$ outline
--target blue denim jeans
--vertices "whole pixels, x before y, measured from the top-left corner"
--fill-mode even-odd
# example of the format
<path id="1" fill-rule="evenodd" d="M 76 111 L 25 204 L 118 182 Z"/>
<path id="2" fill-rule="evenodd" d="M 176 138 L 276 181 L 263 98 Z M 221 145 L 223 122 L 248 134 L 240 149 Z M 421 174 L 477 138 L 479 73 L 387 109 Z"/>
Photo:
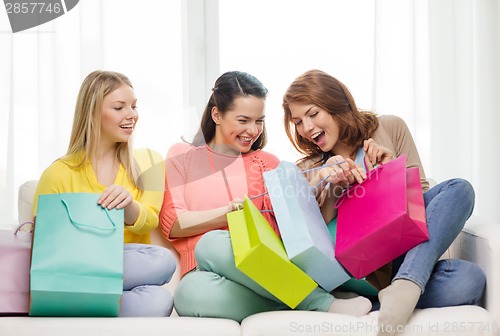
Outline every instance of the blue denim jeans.
<path id="1" fill-rule="evenodd" d="M 176 262 L 174 257 L 168 249 L 158 246 L 142 244 L 125 244 L 124 249 L 124 288 L 119 316 L 122 317 L 165 317 L 171 314 L 173 307 L 173 299 L 169 292 L 161 286 L 169 282 L 176 268 Z"/>
<path id="2" fill-rule="evenodd" d="M 437 185 L 424 193 L 424 201 L 426 209 L 426 217 L 429 234 L 429 240 L 416 246 L 401 257 L 395 260 L 393 264 L 393 280 L 400 279 L 409 279 L 421 287 L 422 294 L 416 308 L 440 307 L 473 304 L 479 304 L 484 291 L 486 280 L 484 273 L 476 264 L 462 260 L 438 260 L 449 247 L 461 231 L 473 210 L 475 198 L 474 190 L 470 183 L 462 179 L 451 179 Z"/>

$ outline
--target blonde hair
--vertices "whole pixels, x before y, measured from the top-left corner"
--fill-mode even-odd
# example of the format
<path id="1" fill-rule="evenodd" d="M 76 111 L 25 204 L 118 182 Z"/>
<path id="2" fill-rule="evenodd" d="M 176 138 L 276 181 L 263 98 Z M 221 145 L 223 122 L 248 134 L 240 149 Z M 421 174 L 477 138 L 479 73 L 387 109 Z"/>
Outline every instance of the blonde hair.
<path id="1" fill-rule="evenodd" d="M 109 71 L 94 71 L 85 78 L 81 85 L 76 104 L 70 140 L 66 156 L 85 153 L 74 168 L 81 167 L 84 163 L 97 157 L 98 147 L 101 135 L 101 116 L 102 104 L 105 96 L 117 89 L 124 84 L 133 87 L 129 79 L 124 75 L 120 73 Z M 127 176 L 134 185 L 140 174 L 140 170 L 137 163 L 134 159 L 132 141 L 126 143 L 117 143 L 115 155 L 118 160 L 125 168 Z"/>

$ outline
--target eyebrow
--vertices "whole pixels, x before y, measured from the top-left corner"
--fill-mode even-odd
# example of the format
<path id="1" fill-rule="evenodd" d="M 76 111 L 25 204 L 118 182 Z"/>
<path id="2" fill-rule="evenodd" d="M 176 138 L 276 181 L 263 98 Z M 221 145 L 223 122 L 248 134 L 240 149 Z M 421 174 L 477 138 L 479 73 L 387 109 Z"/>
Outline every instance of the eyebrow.
<path id="1" fill-rule="evenodd" d="M 118 100 L 111 103 L 117 103 L 126 104 L 127 102 L 120 100 Z M 133 103 L 137 102 L 137 99 L 136 99 L 131 102 Z"/>
<path id="2" fill-rule="evenodd" d="M 245 115 L 238 115 L 237 118 L 240 117 L 240 118 L 251 119 L 251 118 Z M 263 119 L 265 118 L 265 114 L 264 116 L 257 118 L 258 119 Z"/>
<path id="3" fill-rule="evenodd" d="M 311 109 L 315 107 L 316 106 L 312 106 L 303 114 L 306 115 L 309 113 L 310 113 Z M 301 118 L 292 117 L 291 119 L 294 120 L 295 119 L 296 120 Z"/>

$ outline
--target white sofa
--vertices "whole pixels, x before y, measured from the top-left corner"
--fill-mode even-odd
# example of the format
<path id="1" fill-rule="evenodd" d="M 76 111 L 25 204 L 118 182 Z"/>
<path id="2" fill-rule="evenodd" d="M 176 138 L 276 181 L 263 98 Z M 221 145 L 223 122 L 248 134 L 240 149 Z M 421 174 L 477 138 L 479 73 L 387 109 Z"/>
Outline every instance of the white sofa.
<path id="1" fill-rule="evenodd" d="M 174 313 L 170 318 L 46 318 L 24 317 L 0 317 L 0 336 L 94 336 L 98 335 L 115 336 L 164 336 L 168 335 L 265 336 L 326 335 L 330 336 L 357 335 L 376 335 L 378 311 L 359 318 L 345 315 L 318 312 L 286 311 L 262 313 L 251 316 L 243 320 L 241 324 L 231 320 L 210 318 L 179 317 Z M 470 260 L 480 265 L 487 275 L 487 287 L 483 307 L 465 306 L 416 310 L 410 320 L 402 335 L 446 335 L 450 336 L 459 335 L 467 336 L 476 335 L 499 335 L 500 315 L 500 223 L 489 223 L 473 216 L 468 222 L 465 228 L 448 252 L 450 257 Z M 36 181 L 28 181 L 19 189 L 19 222 L 30 220 L 33 195 Z M 152 239 L 154 244 L 164 246 L 175 252 L 170 244 L 155 230 Z M 173 279 L 166 287 L 173 294 L 179 279 L 178 271 Z"/>

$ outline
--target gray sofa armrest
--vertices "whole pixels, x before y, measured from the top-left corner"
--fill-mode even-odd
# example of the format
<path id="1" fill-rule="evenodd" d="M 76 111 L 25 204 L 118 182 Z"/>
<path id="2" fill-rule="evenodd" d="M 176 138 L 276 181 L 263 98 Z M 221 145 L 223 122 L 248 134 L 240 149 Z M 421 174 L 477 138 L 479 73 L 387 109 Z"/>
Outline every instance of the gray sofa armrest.
<path id="1" fill-rule="evenodd" d="M 485 273 L 487 278 L 486 290 L 483 303 L 485 308 L 492 314 L 498 325 L 500 325 L 500 223 L 491 222 L 477 216 L 472 216 L 466 224 L 464 229 L 459 235 L 450 248 L 450 254 L 452 258 L 468 260 L 479 265 Z"/>

